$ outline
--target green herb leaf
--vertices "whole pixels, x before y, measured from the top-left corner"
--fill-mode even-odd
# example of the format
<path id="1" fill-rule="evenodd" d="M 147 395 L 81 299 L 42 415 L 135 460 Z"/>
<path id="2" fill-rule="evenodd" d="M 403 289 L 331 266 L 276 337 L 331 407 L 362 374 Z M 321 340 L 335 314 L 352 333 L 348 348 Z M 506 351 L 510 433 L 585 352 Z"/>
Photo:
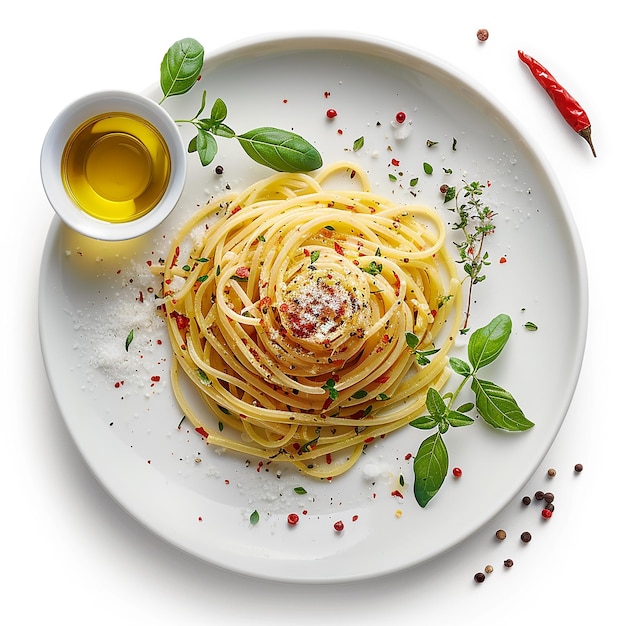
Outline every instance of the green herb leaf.
<path id="1" fill-rule="evenodd" d="M 424 162 L 423 165 L 424 172 L 429 175 L 433 173 L 433 169 L 432 165 L 426 162 Z"/>
<path id="2" fill-rule="evenodd" d="M 419 344 L 419 338 L 414 333 L 410 332 L 406 332 L 405 334 L 405 338 L 407 345 L 411 351 L 412 351 L 416 350 Z"/>
<path id="3" fill-rule="evenodd" d="M 322 390 L 323 389 L 327 391 L 331 400 L 336 400 L 338 397 L 338 392 L 335 386 L 335 380 L 331 378 L 322 386 Z"/>
<path id="4" fill-rule="evenodd" d="M 471 369 L 470 365 L 461 359 L 454 357 L 449 357 L 449 364 L 452 370 L 456 373 L 462 376 L 466 377 L 471 375 Z"/>
<path id="5" fill-rule="evenodd" d="M 213 121 L 218 123 L 223 122 L 227 115 L 227 106 L 221 98 L 217 98 L 215 101 L 211 110 L 211 118 Z"/>
<path id="6" fill-rule="evenodd" d="M 310 258 L 310 264 L 312 265 L 319 259 L 320 255 L 320 251 L 319 250 L 315 250 L 311 253 Z"/>
<path id="7" fill-rule="evenodd" d="M 259 522 L 260 518 L 259 514 L 257 510 L 254 510 L 251 514 L 249 519 L 250 523 L 250 524 L 255 525 Z"/>
<path id="8" fill-rule="evenodd" d="M 160 71 L 160 83 L 163 94 L 162 101 L 171 96 L 184 94 L 190 90 L 196 82 L 203 67 L 204 55 L 204 48 L 199 42 L 191 38 L 184 38 L 174 43 L 165 54 L 162 61 Z"/>
<path id="9" fill-rule="evenodd" d="M 419 448 L 413 464 L 414 476 L 414 495 L 419 505 L 424 508 L 428 503 L 438 492 L 446 477 L 448 470 L 448 452 L 440 432 L 437 432 L 423 441 Z"/>
<path id="10" fill-rule="evenodd" d="M 427 390 L 426 406 L 433 418 L 440 422 L 445 418 L 447 410 L 446 404 L 440 394 L 435 388 L 432 387 Z"/>
<path id="11" fill-rule="evenodd" d="M 377 275 L 381 273 L 383 269 L 382 263 L 381 265 L 372 260 L 367 266 L 359 268 L 364 272 L 368 273 L 371 275 Z"/>
<path id="12" fill-rule="evenodd" d="M 524 324 L 524 328 L 527 330 L 531 331 L 535 331 L 538 330 L 538 326 L 534 323 L 530 321 Z"/>
<path id="13" fill-rule="evenodd" d="M 131 329 L 125 340 L 125 349 L 128 353 L 129 348 L 134 338 L 134 331 L 135 330 Z"/>
<path id="14" fill-rule="evenodd" d="M 308 493 L 307 492 L 305 488 L 299 486 L 294 488 L 294 492 L 299 495 L 303 495 Z"/>
<path id="15" fill-rule="evenodd" d="M 360 390 L 356 392 L 350 397 L 353 399 L 360 399 L 365 398 L 368 394 L 369 393 L 365 390 Z"/>
<path id="16" fill-rule="evenodd" d="M 431 429 L 437 426 L 437 421 L 433 417 L 429 415 L 424 415 L 426 416 L 421 416 L 409 422 L 409 425 L 415 428 L 426 430 Z"/>
<path id="17" fill-rule="evenodd" d="M 487 365 L 495 360 L 499 355 L 508 341 L 512 328 L 512 323 L 510 317 L 504 313 L 497 316 L 487 325 L 474 331 L 470 337 L 468 344 L 468 357 L 473 367 L 477 370 Z"/>
<path id="18" fill-rule="evenodd" d="M 474 378 L 471 387 L 476 396 L 476 407 L 480 416 L 492 427 L 510 431 L 526 431 L 535 425 L 526 418 L 514 398 L 508 391 L 489 381 Z"/>
<path id="19" fill-rule="evenodd" d="M 358 138 L 353 142 L 353 151 L 356 152 L 360 150 L 364 145 L 364 136 L 362 136 Z"/>
<path id="20" fill-rule="evenodd" d="M 249 131 L 245 134 L 236 136 L 244 151 L 255 161 L 277 171 L 284 172 L 306 172 L 318 169 L 322 164 L 321 156 L 314 146 L 300 136 L 292 132 L 269 127 L 263 127 Z"/>
<path id="21" fill-rule="evenodd" d="M 450 410 L 447 414 L 446 418 L 450 426 L 455 427 L 460 427 L 470 425 L 475 421 L 472 418 L 459 411 Z"/>
<path id="22" fill-rule="evenodd" d="M 199 129 L 198 132 L 195 146 L 201 162 L 203 166 L 210 164 L 216 156 L 218 149 L 217 142 L 214 136 L 205 130 Z"/>

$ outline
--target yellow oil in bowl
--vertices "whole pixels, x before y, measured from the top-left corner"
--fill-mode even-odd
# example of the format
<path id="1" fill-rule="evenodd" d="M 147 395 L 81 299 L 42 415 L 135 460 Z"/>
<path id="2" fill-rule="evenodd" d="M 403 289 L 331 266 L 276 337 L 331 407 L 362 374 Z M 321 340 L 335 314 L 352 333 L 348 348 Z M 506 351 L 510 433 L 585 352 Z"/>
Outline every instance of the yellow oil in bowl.
<path id="1" fill-rule="evenodd" d="M 158 204 L 167 189 L 171 171 L 171 161 L 166 142 L 154 126 L 142 118 L 129 113 L 105 113 L 91 118 L 79 126 L 71 135 L 65 146 L 61 161 L 61 177 L 67 193 L 84 212 L 95 218 L 114 223 L 132 221 L 146 214 Z"/>

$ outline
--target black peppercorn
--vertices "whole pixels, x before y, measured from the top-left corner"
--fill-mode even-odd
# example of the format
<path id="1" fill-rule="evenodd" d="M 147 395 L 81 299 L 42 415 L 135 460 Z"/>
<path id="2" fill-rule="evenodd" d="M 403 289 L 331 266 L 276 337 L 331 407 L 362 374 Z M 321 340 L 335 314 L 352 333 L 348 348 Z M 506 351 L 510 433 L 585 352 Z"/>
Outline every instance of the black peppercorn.
<path id="1" fill-rule="evenodd" d="M 531 533 L 527 531 L 525 531 L 521 534 L 521 538 L 520 536 L 522 542 L 527 543 L 531 541 L 532 537 Z"/>
<path id="2" fill-rule="evenodd" d="M 543 499 L 545 494 L 544 493 L 544 492 L 540 490 L 535 493 L 535 499 L 539 501 Z"/>
<path id="3" fill-rule="evenodd" d="M 475 574 L 474 577 L 475 582 L 480 583 L 484 582 L 485 580 L 485 575 L 483 572 L 479 572 Z"/>
<path id="4" fill-rule="evenodd" d="M 217 165 L 215 169 L 215 173 L 219 175 L 223 174 L 224 169 L 223 168 L 221 165 Z"/>
<path id="5" fill-rule="evenodd" d="M 552 503 L 554 500 L 554 494 L 550 492 L 546 492 L 544 495 L 543 500 L 548 503 Z"/>
<path id="6" fill-rule="evenodd" d="M 508 568 L 512 567 L 514 563 L 512 559 L 509 558 L 509 559 L 504 560 L 504 566 Z"/>
<path id="7" fill-rule="evenodd" d="M 583 465 L 579 463 L 577 463 L 574 467 L 575 472 L 579 473 L 583 471 Z"/>
<path id="8" fill-rule="evenodd" d="M 522 503 L 527 506 L 531 503 L 531 498 L 528 496 L 524 496 L 522 499 Z"/>

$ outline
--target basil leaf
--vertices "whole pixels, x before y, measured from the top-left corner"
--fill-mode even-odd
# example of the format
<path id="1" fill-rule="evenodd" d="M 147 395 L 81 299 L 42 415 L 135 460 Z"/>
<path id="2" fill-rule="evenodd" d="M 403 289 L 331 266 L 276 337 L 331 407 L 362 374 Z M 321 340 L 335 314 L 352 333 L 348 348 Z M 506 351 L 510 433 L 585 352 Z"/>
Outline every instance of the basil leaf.
<path id="1" fill-rule="evenodd" d="M 448 412 L 446 417 L 449 424 L 453 427 L 460 427 L 470 425 L 475 421 L 472 418 L 459 411 L 452 410 Z"/>
<path id="2" fill-rule="evenodd" d="M 405 339 L 408 346 L 410 350 L 416 350 L 419 344 L 419 338 L 414 333 L 410 332 L 406 332 L 405 335 Z"/>
<path id="3" fill-rule="evenodd" d="M 242 135 L 237 135 L 237 139 L 246 153 L 255 161 L 260 164 L 281 172 L 308 172 L 319 168 L 322 164 L 321 156 L 314 146 L 300 136 L 292 132 L 269 127 L 261 127 L 247 132 Z"/>
<path id="4" fill-rule="evenodd" d="M 426 430 L 434 428 L 438 422 L 429 415 L 424 415 L 426 416 L 421 416 L 409 422 L 410 426 L 420 429 Z"/>
<path id="5" fill-rule="evenodd" d="M 476 396 L 476 407 L 479 414 L 487 423 L 493 427 L 509 431 L 526 431 L 535 425 L 526 418 L 514 398 L 508 391 L 489 381 L 474 378 L 471 387 Z"/>
<path id="6" fill-rule="evenodd" d="M 205 166 L 211 163 L 217 153 L 218 149 L 217 142 L 214 136 L 209 133 L 209 132 L 199 129 L 196 141 L 196 148 L 202 165 Z"/>
<path id="7" fill-rule="evenodd" d="M 191 38 L 185 38 L 176 42 L 168 49 L 162 61 L 160 71 L 160 84 L 164 95 L 163 99 L 175 95 L 180 95 L 189 91 L 197 81 L 203 66 L 204 56 L 204 48 L 199 42 Z"/>
<path id="8" fill-rule="evenodd" d="M 445 417 L 447 409 L 444 401 L 438 391 L 431 387 L 427 390 L 426 406 L 432 417 L 439 422 Z"/>
<path id="9" fill-rule="evenodd" d="M 472 365 L 476 370 L 494 361 L 500 354 L 509 338 L 512 328 L 512 323 L 510 317 L 504 314 L 500 314 L 493 319 L 488 325 L 473 332 L 469 339 L 468 346 L 468 357 Z"/>
<path id="10" fill-rule="evenodd" d="M 464 361 L 455 357 L 450 357 L 449 364 L 452 370 L 458 374 L 465 377 L 469 376 L 471 373 L 471 369 L 469 365 Z"/>
<path id="11" fill-rule="evenodd" d="M 444 481 L 448 470 L 448 453 L 441 434 L 437 432 L 423 441 L 417 453 L 413 466 L 415 480 L 414 485 L 414 495 L 419 505 L 424 508 L 432 498 L 436 495 Z"/>
<path id="12" fill-rule="evenodd" d="M 211 118 L 216 122 L 223 122 L 227 115 L 227 109 L 226 105 L 222 99 L 217 98 L 212 108 L 211 113 Z"/>

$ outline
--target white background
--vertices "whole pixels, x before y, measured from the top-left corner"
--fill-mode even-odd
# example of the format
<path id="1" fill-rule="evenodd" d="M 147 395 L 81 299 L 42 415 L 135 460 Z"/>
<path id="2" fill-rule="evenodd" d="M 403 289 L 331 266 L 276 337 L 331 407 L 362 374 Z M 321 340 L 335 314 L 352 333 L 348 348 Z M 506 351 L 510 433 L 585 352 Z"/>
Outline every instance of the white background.
<path id="1" fill-rule="evenodd" d="M 623 352 L 622 274 L 618 256 L 623 235 L 624 109 L 619 93 L 625 59 L 618 22 L 605 3 L 538 2 L 508 3 L 487 0 L 432 2 L 399 0 L 389 3 L 300 3 L 271 0 L 261 3 L 192 1 L 135 3 L 115 0 L 99 5 L 60 0 L 35 6 L 21 2 L 3 19 L 2 138 L 1 142 L 3 307 L 2 425 L 0 443 L 2 569 L 5 574 L 0 602 L 0 621 L 7 624 L 31 624 L 59 618 L 66 624 L 241 624 L 400 624 L 433 622 L 448 624 L 612 623 L 620 600 L 625 541 L 619 512 L 625 479 L 621 447 L 626 433 L 619 362 Z M 181 553 L 149 533 L 125 513 L 95 481 L 73 445 L 49 389 L 40 353 L 37 322 L 39 263 L 52 212 L 40 185 L 38 161 L 42 138 L 55 115 L 73 99 L 91 91 L 113 88 L 141 91 L 158 80 L 160 60 L 170 44 L 183 37 L 195 37 L 210 50 L 259 33 L 363 32 L 411 45 L 454 65 L 501 102 L 548 160 L 578 222 L 588 264 L 590 295 L 590 328 L 580 382 L 561 432 L 535 476 L 509 507 L 461 546 L 421 567 L 375 581 L 314 587 L 258 581 L 221 571 Z M 544 63 L 578 99 L 590 115 L 598 157 L 594 160 L 587 145 L 565 124 L 543 92 L 530 81 L 516 55 L 519 47 Z M 519 498 L 540 488 L 556 493 L 554 517 L 546 523 L 520 509 Z M 491 563 L 495 570 L 481 586 L 474 583 L 472 575 Z M 507 542 L 497 544 L 492 535 L 499 527 L 509 530 Z M 533 542 L 522 546 L 517 536 L 524 529 L 532 530 Z M 491 37 L 482 45 L 476 40 L 477 28 L 488 28 Z M 516 564 L 506 571 L 501 562 L 510 556 Z M 559 472 L 550 482 L 545 475 L 550 466 Z M 571 471 L 578 461 L 585 465 L 581 475 Z"/>

